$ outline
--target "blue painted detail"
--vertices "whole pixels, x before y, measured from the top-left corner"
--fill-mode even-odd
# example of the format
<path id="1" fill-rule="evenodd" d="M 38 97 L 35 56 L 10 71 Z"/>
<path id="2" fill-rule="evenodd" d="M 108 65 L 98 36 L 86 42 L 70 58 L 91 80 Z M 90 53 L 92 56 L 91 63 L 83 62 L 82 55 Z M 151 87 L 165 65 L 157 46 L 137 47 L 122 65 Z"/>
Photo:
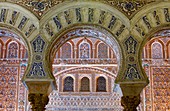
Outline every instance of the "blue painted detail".
<path id="1" fill-rule="evenodd" d="M 30 72 L 27 76 L 28 77 L 45 77 L 46 75 L 44 71 L 42 62 L 36 63 L 38 62 L 34 62 L 33 64 Z"/>
<path id="2" fill-rule="evenodd" d="M 133 80 L 140 79 L 141 79 L 141 77 L 137 69 L 136 64 L 128 64 L 128 70 L 126 72 L 125 79 Z"/>

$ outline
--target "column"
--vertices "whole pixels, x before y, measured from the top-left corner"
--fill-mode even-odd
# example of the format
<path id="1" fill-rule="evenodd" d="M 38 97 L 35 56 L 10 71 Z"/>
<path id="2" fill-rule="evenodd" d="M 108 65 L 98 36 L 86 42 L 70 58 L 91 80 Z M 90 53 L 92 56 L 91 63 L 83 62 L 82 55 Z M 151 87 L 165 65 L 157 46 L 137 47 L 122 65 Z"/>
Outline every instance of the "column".
<path id="1" fill-rule="evenodd" d="M 3 54 L 2 58 L 5 58 L 6 57 L 7 58 L 7 52 L 4 51 L 6 51 L 6 47 L 4 45 L 3 48 Z M 6 56 L 5 56 L 5 55 L 6 55 Z"/>
<path id="2" fill-rule="evenodd" d="M 74 88 L 75 86 L 75 92 L 79 92 L 79 85 L 80 87 L 79 82 L 79 76 L 76 72 L 75 77 L 75 83 Z"/>
<path id="3" fill-rule="evenodd" d="M 92 86 L 91 84 L 92 88 L 92 92 L 96 92 L 96 81 L 95 76 L 96 78 L 95 74 L 92 74 L 92 81 L 91 82 Z"/>

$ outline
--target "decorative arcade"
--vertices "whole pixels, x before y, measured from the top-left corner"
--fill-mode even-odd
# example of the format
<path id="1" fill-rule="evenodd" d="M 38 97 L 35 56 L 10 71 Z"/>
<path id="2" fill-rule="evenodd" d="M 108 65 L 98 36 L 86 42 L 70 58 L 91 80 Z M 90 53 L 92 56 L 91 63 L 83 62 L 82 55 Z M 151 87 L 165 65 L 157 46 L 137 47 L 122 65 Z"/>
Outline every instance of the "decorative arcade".
<path id="1" fill-rule="evenodd" d="M 170 96 L 169 90 L 170 84 L 169 76 L 170 72 L 170 14 L 169 10 L 170 4 L 170 0 L 135 0 L 131 1 L 117 0 L 53 0 L 44 0 L 40 1 L 36 0 L 31 1 L 27 0 L 0 0 L 0 111 L 90 111 L 170 111 L 170 104 L 169 100 Z"/>

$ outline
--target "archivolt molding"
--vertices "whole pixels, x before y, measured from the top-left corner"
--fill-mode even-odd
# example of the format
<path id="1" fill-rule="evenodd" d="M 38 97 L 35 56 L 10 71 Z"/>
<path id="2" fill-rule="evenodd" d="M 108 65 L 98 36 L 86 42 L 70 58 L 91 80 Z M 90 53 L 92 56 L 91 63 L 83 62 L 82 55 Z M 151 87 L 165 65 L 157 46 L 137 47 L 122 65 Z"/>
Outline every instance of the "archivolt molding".
<path id="1" fill-rule="evenodd" d="M 142 41 L 146 42 L 143 44 L 145 44 L 152 33 L 153 32 L 158 31 L 161 28 L 168 26 L 170 21 L 170 17 L 169 12 L 170 2 L 162 2 L 158 3 L 153 3 L 144 7 L 143 8 L 143 9 L 134 16 L 131 21 L 131 34 L 135 36 L 139 41 L 143 42 Z M 159 26 L 159 29 L 158 28 Z"/>
<path id="2" fill-rule="evenodd" d="M 35 37 L 33 36 L 39 33 L 38 29 L 39 31 L 39 21 L 36 17 L 35 15 L 34 15 L 30 12 L 22 7 L 18 5 L 5 2 L 0 2 L 0 22 L 1 26 L 14 29 L 19 31 L 21 32 L 23 37 L 27 39 L 29 41 L 33 38 Z"/>
<path id="3" fill-rule="evenodd" d="M 122 13 L 113 7 L 110 6 L 110 5 L 97 1 L 75 1 L 71 2 L 64 2 L 60 4 L 59 4 L 55 7 L 52 8 L 40 21 L 41 24 L 40 25 L 41 29 L 43 29 L 42 33 L 46 36 L 49 41 L 57 37 L 58 33 L 60 33 L 64 30 L 68 28 L 68 26 L 78 25 L 85 24 L 97 25 L 101 26 L 106 29 L 112 32 L 118 39 L 122 39 L 122 37 L 124 37 L 129 34 L 128 28 L 130 28 L 130 23 L 127 17 Z"/>

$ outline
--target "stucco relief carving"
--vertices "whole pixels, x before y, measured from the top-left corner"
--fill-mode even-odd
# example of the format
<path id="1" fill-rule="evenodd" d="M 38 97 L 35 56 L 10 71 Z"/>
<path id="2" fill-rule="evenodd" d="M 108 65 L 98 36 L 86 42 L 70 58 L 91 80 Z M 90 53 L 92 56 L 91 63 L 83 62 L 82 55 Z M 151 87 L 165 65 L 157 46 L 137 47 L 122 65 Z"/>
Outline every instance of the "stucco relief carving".
<path id="1" fill-rule="evenodd" d="M 4 3 L 4 7 L 0 9 L 1 13 L 0 14 L 0 23 L 4 24 L 6 28 L 7 27 L 11 27 L 15 28 L 20 31 L 24 34 L 24 36 L 28 37 L 36 30 L 38 26 L 37 25 L 39 24 L 35 23 L 35 22 L 37 22 L 37 20 L 35 16 L 29 16 L 28 13 L 26 12 L 28 14 L 22 13 L 24 12 L 21 12 L 25 10 L 20 11 L 22 10 L 17 9 L 13 9 L 10 5 L 8 7 L 8 3 Z M 18 7 L 20 7 L 19 5 Z M 34 24 L 33 22 L 34 21 Z"/>
<path id="2" fill-rule="evenodd" d="M 112 13 L 109 12 L 109 11 L 91 7 L 87 8 L 83 7 L 74 7 L 76 8 L 71 8 L 67 10 L 63 11 L 62 11 L 58 13 L 45 23 L 43 27 L 45 28 L 44 33 L 46 33 L 47 31 L 49 37 L 47 38 L 53 38 L 56 34 L 59 31 L 65 28 L 69 25 L 84 23 L 86 24 L 89 23 L 93 24 L 98 23 L 96 24 L 101 25 L 107 29 L 113 31 L 113 32 L 115 35 L 115 36 L 119 37 L 125 30 L 127 28 L 125 24 L 118 18 Z M 96 16 L 95 13 L 99 13 L 99 16 Z M 71 16 L 71 14 L 75 14 L 75 17 Z M 86 11 L 88 15 L 85 15 Z M 53 24 L 57 25 L 55 26 L 55 28 Z M 112 28 L 115 27 L 116 27 L 116 29 Z"/>
<path id="3" fill-rule="evenodd" d="M 109 0 L 108 2 L 114 6 L 118 8 L 116 9 L 118 9 L 124 12 L 125 15 L 126 13 L 127 17 L 131 18 L 132 16 L 133 15 L 140 9 L 146 5 L 147 4 L 154 2 L 155 1 L 143 1 L 145 0 L 141 1 L 125 1 L 113 0 L 115 1 Z"/>
<path id="4" fill-rule="evenodd" d="M 29 19 L 26 17 L 24 15 L 18 27 L 21 31 L 26 23 L 26 21 Z"/>
<path id="5" fill-rule="evenodd" d="M 1 9 L 0 22 L 5 22 L 7 11 L 7 9 L 3 9 L 5 8 Z"/>

